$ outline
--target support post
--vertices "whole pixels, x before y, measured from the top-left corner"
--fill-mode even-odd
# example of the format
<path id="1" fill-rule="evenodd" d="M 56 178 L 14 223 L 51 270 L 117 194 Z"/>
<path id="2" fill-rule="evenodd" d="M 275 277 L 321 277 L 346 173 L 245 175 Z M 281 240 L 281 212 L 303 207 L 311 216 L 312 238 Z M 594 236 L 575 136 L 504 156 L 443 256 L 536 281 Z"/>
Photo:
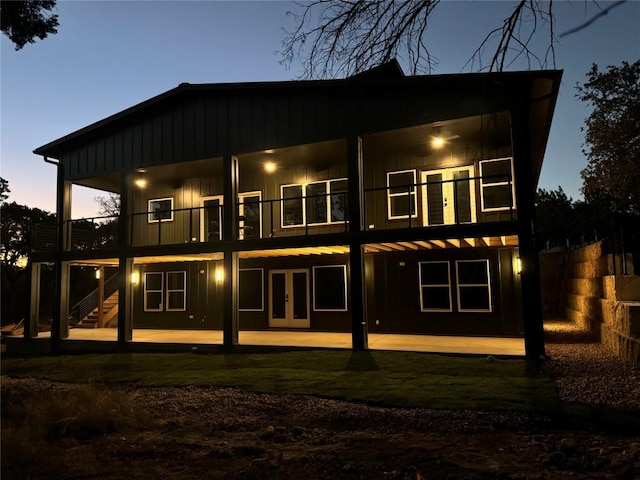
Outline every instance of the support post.
<path id="1" fill-rule="evenodd" d="M 534 202 L 536 185 L 534 179 L 530 137 L 530 108 L 527 93 L 529 89 L 524 87 L 514 101 L 514 106 L 511 111 L 512 121 L 512 136 L 514 163 L 514 174 L 516 185 L 516 199 L 518 223 L 518 237 L 520 261 L 522 267 L 520 275 L 525 347 L 526 358 L 534 360 L 546 355 L 544 341 L 544 332 L 542 316 L 540 276 L 539 271 L 539 258 L 535 243 L 535 206 Z"/>
<path id="2" fill-rule="evenodd" d="M 347 209 L 349 224 L 349 258 L 350 274 L 349 281 L 351 305 L 352 346 L 354 350 L 368 350 L 368 333 L 365 278 L 364 271 L 364 248 L 361 242 L 360 234 L 364 229 L 364 216 L 363 212 L 364 204 L 362 142 L 358 136 L 350 136 L 347 141 L 348 183 L 348 202 Z"/>
<path id="3" fill-rule="evenodd" d="M 138 277 L 138 285 L 132 284 L 132 274 L 134 271 L 134 259 L 130 258 L 123 254 L 119 258 L 118 285 L 119 285 L 118 302 L 118 322 L 117 326 L 118 332 L 117 340 L 119 345 L 123 346 L 132 340 L 132 333 L 133 297 L 135 289 L 139 287 L 141 281 Z M 128 173 L 124 173 L 121 179 L 121 187 L 119 220 L 118 225 L 118 245 L 121 252 L 127 252 L 129 245 L 130 236 L 128 219 L 129 219 L 131 187 L 131 175 Z M 103 282 L 104 273 L 102 270 L 101 275 L 101 282 Z"/>
<path id="4" fill-rule="evenodd" d="M 224 255 L 223 264 L 224 268 L 223 289 L 223 343 L 225 347 L 232 347 L 238 344 L 238 254 L 234 249 L 234 244 L 237 239 L 238 225 L 238 211 L 237 207 L 238 197 L 238 182 L 239 170 L 237 157 L 230 155 L 223 155 L 223 190 L 224 196 L 222 229 L 223 237 L 223 249 Z"/>
<path id="5" fill-rule="evenodd" d="M 97 272 L 99 272 L 98 285 L 98 325 L 100 329 L 104 327 L 103 319 L 104 315 L 104 294 L 105 270 L 103 265 L 99 265 Z"/>
<path id="6" fill-rule="evenodd" d="M 132 319 L 133 299 L 134 289 L 139 288 L 141 280 L 139 277 L 136 285 L 132 281 L 132 275 L 134 271 L 134 265 L 133 258 L 119 257 L 119 264 L 118 281 L 119 287 L 118 308 L 117 341 L 119 345 L 123 346 L 132 340 Z"/>
<path id="7" fill-rule="evenodd" d="M 62 261 L 62 252 L 70 250 L 71 240 L 71 229 L 70 225 L 71 215 L 71 182 L 66 181 L 64 175 L 64 167 L 63 163 L 57 163 L 57 196 L 56 205 L 57 227 L 57 244 L 55 266 L 55 295 L 51 337 L 53 344 L 62 339 L 68 337 L 69 331 L 68 325 L 69 303 L 69 264 Z"/>
<path id="8" fill-rule="evenodd" d="M 39 263 L 31 263 L 30 261 L 28 268 L 28 275 L 30 287 L 30 291 L 28 317 L 25 327 L 25 338 L 35 338 L 38 334 L 38 322 L 40 315 L 40 302 L 41 270 L 42 265 Z"/>

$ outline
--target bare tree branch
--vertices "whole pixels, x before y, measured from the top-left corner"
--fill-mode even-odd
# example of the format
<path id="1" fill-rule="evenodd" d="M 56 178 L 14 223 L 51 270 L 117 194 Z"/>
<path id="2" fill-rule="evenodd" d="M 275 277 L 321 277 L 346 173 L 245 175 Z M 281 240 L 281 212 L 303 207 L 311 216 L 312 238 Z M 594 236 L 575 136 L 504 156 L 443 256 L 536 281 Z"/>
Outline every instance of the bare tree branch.
<path id="1" fill-rule="evenodd" d="M 411 69 L 411 74 L 430 73 L 439 64 L 426 39 L 426 34 L 433 20 L 433 12 L 442 4 L 441 0 L 313 0 L 296 4 L 297 10 L 288 14 L 293 17 L 295 28 L 284 31 L 280 63 L 291 65 L 294 60 L 300 60 L 303 68 L 302 78 L 346 77 L 369 69 L 395 58 Z M 500 71 L 513 67 L 518 61 L 530 68 L 555 68 L 555 47 L 558 41 L 555 33 L 554 0 L 518 0 L 502 3 L 506 10 L 500 24 L 487 34 L 462 68 L 478 71 Z M 584 0 L 585 5 L 595 4 L 601 11 L 586 22 L 562 34 L 561 37 L 580 31 L 627 0 L 619 0 L 602 10 L 596 0 Z M 538 37 L 546 38 L 546 49 L 535 42 Z"/>
<path id="2" fill-rule="evenodd" d="M 560 34 L 560 38 L 576 33 L 586 28 L 603 16 L 608 14 L 612 10 L 625 3 L 626 3 L 626 0 L 619 0 L 598 13 L 585 22 L 575 27 Z M 595 2 L 598 6 L 598 1 Z"/>

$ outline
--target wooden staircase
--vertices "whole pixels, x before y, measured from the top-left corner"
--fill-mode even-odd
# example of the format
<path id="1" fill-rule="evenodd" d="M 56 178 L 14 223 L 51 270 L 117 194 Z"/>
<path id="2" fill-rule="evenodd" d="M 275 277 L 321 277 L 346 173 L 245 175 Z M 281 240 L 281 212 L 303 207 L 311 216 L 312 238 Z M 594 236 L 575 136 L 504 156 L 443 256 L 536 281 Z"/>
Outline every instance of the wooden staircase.
<path id="1" fill-rule="evenodd" d="M 116 317 L 118 312 L 119 293 L 117 289 L 111 296 L 104 300 L 103 305 L 103 311 L 102 322 L 100 322 L 99 313 L 99 307 L 97 307 L 77 324 L 75 328 L 86 328 L 90 329 L 97 328 L 102 328 L 108 326 L 109 322 Z"/>

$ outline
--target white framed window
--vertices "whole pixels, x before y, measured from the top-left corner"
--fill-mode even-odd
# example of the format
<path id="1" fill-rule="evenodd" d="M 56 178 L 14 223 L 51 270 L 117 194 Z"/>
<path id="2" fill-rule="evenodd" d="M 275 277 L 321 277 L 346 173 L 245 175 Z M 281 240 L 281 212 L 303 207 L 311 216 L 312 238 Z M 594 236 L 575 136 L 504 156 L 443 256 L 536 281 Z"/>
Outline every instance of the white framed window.
<path id="1" fill-rule="evenodd" d="M 164 222 L 169 221 L 173 221 L 173 198 L 171 197 L 164 198 L 150 199 L 148 202 L 148 223 Z"/>
<path id="2" fill-rule="evenodd" d="M 416 177 L 416 172 L 413 168 L 412 170 L 407 170 L 391 172 L 387 172 L 387 193 L 388 219 L 405 219 L 417 217 L 417 200 Z"/>
<path id="3" fill-rule="evenodd" d="M 302 184 L 296 184 L 292 185 L 281 185 L 281 224 L 282 228 L 299 226 L 303 226 L 305 222 L 304 195 L 304 188 Z"/>
<path id="4" fill-rule="evenodd" d="M 504 158 L 485 160 L 480 161 L 480 168 L 481 206 L 483 212 L 487 212 L 509 210 L 515 208 L 515 189 L 513 179 L 513 162 L 511 157 Z"/>
<path id="5" fill-rule="evenodd" d="M 238 281 L 238 303 L 239 311 L 264 311 L 264 269 L 260 268 L 253 268 L 249 269 L 240 269 Z"/>
<path id="6" fill-rule="evenodd" d="M 262 214 L 261 191 L 254 191 L 250 192 L 238 193 L 239 213 L 239 239 L 243 239 L 262 238 Z"/>
<path id="7" fill-rule="evenodd" d="M 166 273 L 166 286 L 167 302 L 166 311 L 186 311 L 186 271 L 172 271 Z"/>
<path id="8" fill-rule="evenodd" d="M 144 281 L 144 312 L 154 312 L 163 310 L 163 302 L 164 284 L 163 286 L 164 274 L 161 272 L 145 272 Z"/>
<path id="9" fill-rule="evenodd" d="M 314 311 L 338 312 L 347 311 L 347 296 L 346 265 L 327 265 L 325 266 L 313 266 L 313 282 L 314 286 L 313 293 L 313 307 Z"/>
<path id="10" fill-rule="evenodd" d="M 419 262 L 419 271 L 420 305 L 422 312 L 452 312 L 451 288 L 450 265 L 448 261 L 427 261 L 425 262 Z"/>
<path id="11" fill-rule="evenodd" d="M 315 226 L 336 223 L 344 223 L 347 217 L 346 207 L 347 203 L 348 182 L 347 178 L 342 178 L 301 184 L 283 185 L 281 188 L 282 192 L 281 223 L 282 228 L 297 226 L 311 225 Z"/>
<path id="12" fill-rule="evenodd" d="M 458 311 L 463 312 L 492 312 L 489 263 L 489 259 L 480 259 L 478 260 L 456 260 L 456 267 L 457 288 L 458 306 Z"/>

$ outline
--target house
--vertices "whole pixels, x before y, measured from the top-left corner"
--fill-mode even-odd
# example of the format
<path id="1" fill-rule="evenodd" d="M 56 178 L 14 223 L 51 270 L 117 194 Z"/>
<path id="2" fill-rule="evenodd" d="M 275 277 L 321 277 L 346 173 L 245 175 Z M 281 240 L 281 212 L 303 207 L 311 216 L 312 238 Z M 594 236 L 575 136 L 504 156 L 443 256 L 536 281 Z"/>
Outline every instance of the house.
<path id="1" fill-rule="evenodd" d="M 139 329 L 220 330 L 226 347 L 238 344 L 238 330 L 283 329 L 310 332 L 351 332 L 353 349 L 367 349 L 368 332 L 524 338 L 527 357 L 544 354 L 537 253 L 534 246 L 534 197 L 562 72 L 544 71 L 405 76 L 395 61 L 362 74 L 338 80 L 221 84 L 184 84 L 34 150 L 57 167 L 57 231 L 55 240 L 42 234 L 32 257 L 31 312 L 26 337 L 36 336 L 41 267 L 55 264 L 57 292 L 51 342 L 64 342 L 72 326 L 115 327 L 113 340 L 125 345 Z M 76 184 L 120 195 L 120 214 L 111 218 L 79 219 L 71 218 L 72 190 Z M 70 275 L 79 266 L 93 266 L 100 277 L 99 287 L 82 312 L 69 301 Z"/>

